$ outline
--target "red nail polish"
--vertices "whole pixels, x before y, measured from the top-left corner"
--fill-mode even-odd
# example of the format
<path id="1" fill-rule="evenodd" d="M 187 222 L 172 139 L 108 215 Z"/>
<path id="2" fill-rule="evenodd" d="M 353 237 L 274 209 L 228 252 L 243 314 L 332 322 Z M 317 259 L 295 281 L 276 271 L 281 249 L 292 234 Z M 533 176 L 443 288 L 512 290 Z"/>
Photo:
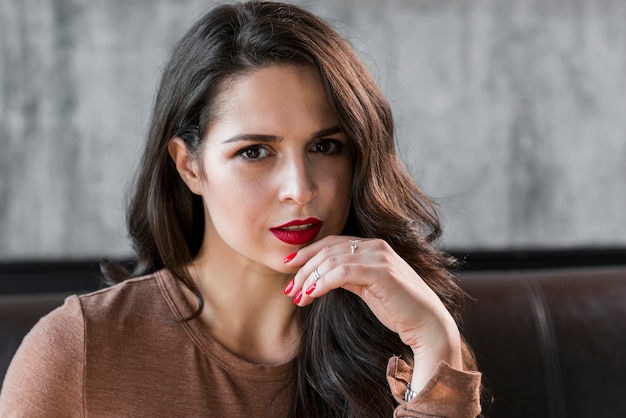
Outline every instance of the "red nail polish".
<path id="1" fill-rule="evenodd" d="M 293 252 L 295 253 L 290 254 L 283 259 L 283 263 L 285 263 L 285 264 L 291 261 L 297 254 L 297 252 Z"/>
<path id="2" fill-rule="evenodd" d="M 306 289 L 306 294 L 309 295 L 314 291 L 316 287 L 316 283 L 314 283 Z"/>
<path id="3" fill-rule="evenodd" d="M 284 289 L 284 294 L 289 294 L 292 290 L 294 286 L 295 282 L 295 279 L 293 279 L 289 282 L 288 282 Z"/>
<path id="4" fill-rule="evenodd" d="M 302 290 L 301 290 L 295 295 L 294 300 L 294 304 L 298 304 L 301 301 L 302 297 Z"/>

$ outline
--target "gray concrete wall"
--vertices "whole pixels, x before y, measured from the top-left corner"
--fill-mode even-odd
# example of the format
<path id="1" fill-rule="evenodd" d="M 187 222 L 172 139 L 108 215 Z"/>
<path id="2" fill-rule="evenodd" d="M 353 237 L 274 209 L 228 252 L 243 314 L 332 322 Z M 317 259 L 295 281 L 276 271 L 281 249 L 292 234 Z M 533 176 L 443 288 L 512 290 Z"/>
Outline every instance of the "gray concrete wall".
<path id="1" fill-rule="evenodd" d="M 622 0 L 482 0 L 478 1 L 414 0 L 334 0 L 316 1 L 298 2 L 326 17 L 355 45 L 389 96 L 398 122 L 398 140 L 403 157 L 420 186 L 440 203 L 446 226 L 445 246 L 480 248 L 626 246 L 626 3 Z M 211 2 L 195 0 L 1 0 L 0 5 L 0 259 L 119 256 L 131 254 L 124 227 L 124 193 L 138 157 L 159 69 L 170 46 Z"/>

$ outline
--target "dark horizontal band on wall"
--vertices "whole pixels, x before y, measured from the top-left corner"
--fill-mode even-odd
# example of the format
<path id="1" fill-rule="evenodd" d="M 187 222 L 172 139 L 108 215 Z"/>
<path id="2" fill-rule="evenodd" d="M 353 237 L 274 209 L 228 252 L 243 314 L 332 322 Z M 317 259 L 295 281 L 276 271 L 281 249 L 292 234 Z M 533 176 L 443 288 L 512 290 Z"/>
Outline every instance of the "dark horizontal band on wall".
<path id="1" fill-rule="evenodd" d="M 72 260 L 44 261 L 35 260 L 31 261 L 6 262 L 0 264 L 0 294 L 20 294 L 64 292 L 69 293 L 82 293 L 92 291 L 104 287 L 98 261 L 90 260 Z"/>
<path id="2" fill-rule="evenodd" d="M 599 266 L 626 265 L 626 248 L 594 248 L 592 249 L 543 250 L 500 250 L 496 251 L 452 249 L 447 251 L 459 260 L 461 272 L 509 270 L 569 268 Z M 71 260 L 43 261 L 33 260 L 31 261 L 0 262 L 0 294 L 24 294 L 57 292 L 78 293 L 96 290 L 105 287 L 97 260 Z M 130 260 L 121 260 L 125 266 L 133 265 Z"/>

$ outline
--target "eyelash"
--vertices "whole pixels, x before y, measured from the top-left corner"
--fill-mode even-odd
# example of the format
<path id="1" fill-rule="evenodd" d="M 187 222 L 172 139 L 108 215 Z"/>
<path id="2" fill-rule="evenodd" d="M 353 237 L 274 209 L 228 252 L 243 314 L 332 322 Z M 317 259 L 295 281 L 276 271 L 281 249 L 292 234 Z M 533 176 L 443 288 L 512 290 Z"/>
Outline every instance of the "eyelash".
<path id="1" fill-rule="evenodd" d="M 317 147 L 323 144 L 326 145 L 331 145 L 331 147 L 335 147 L 328 151 L 321 151 L 319 150 L 314 152 L 319 152 L 330 155 L 335 154 L 341 152 L 341 151 L 344 146 L 344 145 L 341 141 L 333 139 L 322 139 L 314 144 L 313 147 Z"/>
<path id="2" fill-rule="evenodd" d="M 264 157 L 251 157 L 247 155 L 246 154 L 250 152 L 257 151 L 260 153 L 260 151 L 264 151 L 269 153 L 269 152 L 266 147 L 256 144 L 244 148 L 239 151 L 238 151 L 237 155 L 243 159 L 247 161 L 254 161 L 262 159 Z"/>
<path id="3" fill-rule="evenodd" d="M 247 161 L 254 162 L 260 161 L 272 155 L 270 150 L 264 144 L 255 144 L 245 147 L 237 152 L 237 156 Z M 333 139 L 324 139 L 313 144 L 309 150 L 315 153 L 319 153 L 329 155 L 333 155 L 341 152 L 343 147 L 346 146 L 341 141 Z M 260 155 L 263 151 L 270 155 L 262 156 L 258 155 L 255 157 L 246 154 L 255 151 Z M 318 148 L 323 145 L 330 145 L 330 150 L 324 151 Z"/>

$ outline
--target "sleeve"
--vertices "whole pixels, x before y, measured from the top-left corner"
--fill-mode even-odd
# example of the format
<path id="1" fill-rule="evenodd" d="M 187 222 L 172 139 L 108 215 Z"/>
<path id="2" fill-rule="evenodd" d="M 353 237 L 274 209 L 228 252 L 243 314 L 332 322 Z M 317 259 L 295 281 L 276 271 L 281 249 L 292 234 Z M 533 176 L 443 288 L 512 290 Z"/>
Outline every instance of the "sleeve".
<path id="1" fill-rule="evenodd" d="M 424 388 L 409 403 L 404 400 L 406 388 L 411 379 L 413 369 L 399 357 L 395 356 L 389 359 L 387 370 L 387 377 L 393 396 L 399 404 L 394 413 L 394 417 L 406 417 L 474 418 L 481 413 L 480 398 L 481 372 L 461 371 L 451 368 L 446 362 L 440 362 L 431 378 Z"/>
<path id="2" fill-rule="evenodd" d="M 84 325 L 84 321 L 78 296 L 70 296 L 63 305 L 42 318 L 25 337 L 12 360 L 4 380 L 0 397 L 0 417 L 72 417 L 83 416 Z"/>

